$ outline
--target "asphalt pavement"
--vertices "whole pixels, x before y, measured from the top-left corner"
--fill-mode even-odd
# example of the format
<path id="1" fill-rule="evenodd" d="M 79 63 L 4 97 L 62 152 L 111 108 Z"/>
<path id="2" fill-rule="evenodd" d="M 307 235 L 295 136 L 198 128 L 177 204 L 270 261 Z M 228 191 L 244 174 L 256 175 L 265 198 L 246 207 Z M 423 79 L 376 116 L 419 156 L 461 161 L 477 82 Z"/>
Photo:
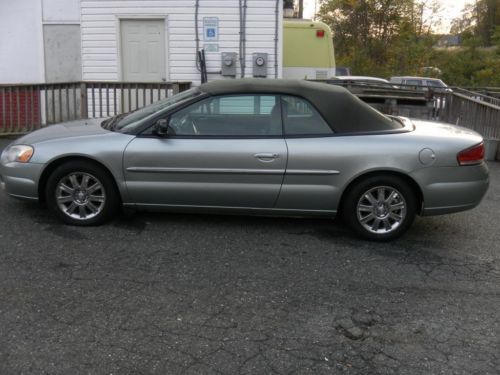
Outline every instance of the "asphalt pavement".
<path id="1" fill-rule="evenodd" d="M 500 163 L 491 163 L 491 187 L 480 207 L 460 214 L 417 219 L 412 228 L 402 239 L 382 245 L 356 239 L 340 222 L 327 220 L 172 214 L 126 213 L 102 227 L 81 228 L 62 225 L 44 208 L 0 195 L 0 374 L 422 374 L 500 374 Z"/>

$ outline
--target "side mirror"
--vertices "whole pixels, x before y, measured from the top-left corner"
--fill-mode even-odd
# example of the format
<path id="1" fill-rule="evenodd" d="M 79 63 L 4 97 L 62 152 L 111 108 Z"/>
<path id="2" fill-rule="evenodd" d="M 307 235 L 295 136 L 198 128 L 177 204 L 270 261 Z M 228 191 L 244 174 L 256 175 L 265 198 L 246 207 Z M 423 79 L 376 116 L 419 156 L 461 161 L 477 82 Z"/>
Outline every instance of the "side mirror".
<path id="1" fill-rule="evenodd" d="M 159 136 L 163 137 L 167 136 L 169 126 L 168 125 L 168 120 L 166 119 L 159 119 L 156 123 L 154 127 L 154 132 Z"/>

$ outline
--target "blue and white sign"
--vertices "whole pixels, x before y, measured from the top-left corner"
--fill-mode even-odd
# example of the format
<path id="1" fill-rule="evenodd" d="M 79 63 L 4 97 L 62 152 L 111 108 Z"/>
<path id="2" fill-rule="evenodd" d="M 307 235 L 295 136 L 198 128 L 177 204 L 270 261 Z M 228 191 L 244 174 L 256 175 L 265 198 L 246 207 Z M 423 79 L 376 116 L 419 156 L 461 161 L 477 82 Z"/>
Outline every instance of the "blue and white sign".
<path id="1" fill-rule="evenodd" d="M 216 17 L 204 17 L 203 19 L 204 41 L 218 41 L 219 31 L 219 25 L 218 27 L 219 19 Z"/>

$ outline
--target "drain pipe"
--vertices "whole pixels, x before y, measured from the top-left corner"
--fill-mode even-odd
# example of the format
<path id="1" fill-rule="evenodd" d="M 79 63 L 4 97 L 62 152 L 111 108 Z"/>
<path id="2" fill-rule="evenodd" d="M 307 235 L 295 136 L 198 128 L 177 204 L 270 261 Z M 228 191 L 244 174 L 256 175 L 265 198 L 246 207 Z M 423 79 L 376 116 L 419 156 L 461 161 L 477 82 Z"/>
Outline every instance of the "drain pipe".
<path id="1" fill-rule="evenodd" d="M 279 26 L 279 10 L 280 0 L 276 0 L 275 17 L 275 28 L 274 49 L 274 57 L 275 63 L 274 61 L 275 79 L 279 78 L 278 77 L 278 66 L 279 68 L 278 61 L 278 56 Z"/>
<path id="2" fill-rule="evenodd" d="M 247 0 L 244 0 L 243 11 L 243 59 L 243 78 L 246 72 L 246 29 L 247 9 Z"/>
<path id="3" fill-rule="evenodd" d="M 200 3 L 199 5 L 200 0 L 195 0 L 195 15 L 194 20 L 195 34 L 196 48 L 195 57 L 196 67 L 199 72 L 201 72 L 201 79 L 202 83 L 207 81 L 207 74 L 221 74 L 222 71 L 216 71 L 208 72 L 206 68 L 206 63 L 204 50 L 200 50 L 199 46 L 200 42 L 198 25 L 199 23 L 199 13 Z"/>
<path id="4" fill-rule="evenodd" d="M 199 0 L 195 0 L 195 16 L 194 23 L 195 31 L 196 51 L 195 58 L 196 63 L 196 67 L 198 71 L 201 71 L 200 63 L 199 58 L 199 41 L 200 43 L 199 36 L 198 24 L 199 4 Z"/>
<path id="5" fill-rule="evenodd" d="M 245 35 L 246 25 L 245 21 L 246 15 L 246 0 L 239 0 L 239 11 L 240 29 L 239 36 L 240 34 L 239 43 L 239 57 L 241 73 L 240 72 L 240 77 L 244 79 L 246 67 L 245 58 L 246 58 L 245 53 L 245 43 L 246 33 Z"/>

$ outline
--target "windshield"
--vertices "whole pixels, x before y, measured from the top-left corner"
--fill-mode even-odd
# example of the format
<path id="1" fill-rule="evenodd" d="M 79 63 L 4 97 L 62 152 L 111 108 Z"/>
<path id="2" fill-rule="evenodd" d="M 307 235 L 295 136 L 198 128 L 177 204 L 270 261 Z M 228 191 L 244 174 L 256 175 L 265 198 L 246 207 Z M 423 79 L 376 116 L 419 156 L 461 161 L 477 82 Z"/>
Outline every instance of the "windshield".
<path id="1" fill-rule="evenodd" d="M 132 131 L 145 120 L 155 115 L 159 112 L 166 110 L 175 106 L 180 103 L 187 101 L 201 94 L 201 93 L 197 88 L 193 88 L 163 99 L 141 108 L 128 113 L 120 114 L 113 117 L 102 122 L 101 125 L 105 129 L 118 132 L 127 133 Z"/>

